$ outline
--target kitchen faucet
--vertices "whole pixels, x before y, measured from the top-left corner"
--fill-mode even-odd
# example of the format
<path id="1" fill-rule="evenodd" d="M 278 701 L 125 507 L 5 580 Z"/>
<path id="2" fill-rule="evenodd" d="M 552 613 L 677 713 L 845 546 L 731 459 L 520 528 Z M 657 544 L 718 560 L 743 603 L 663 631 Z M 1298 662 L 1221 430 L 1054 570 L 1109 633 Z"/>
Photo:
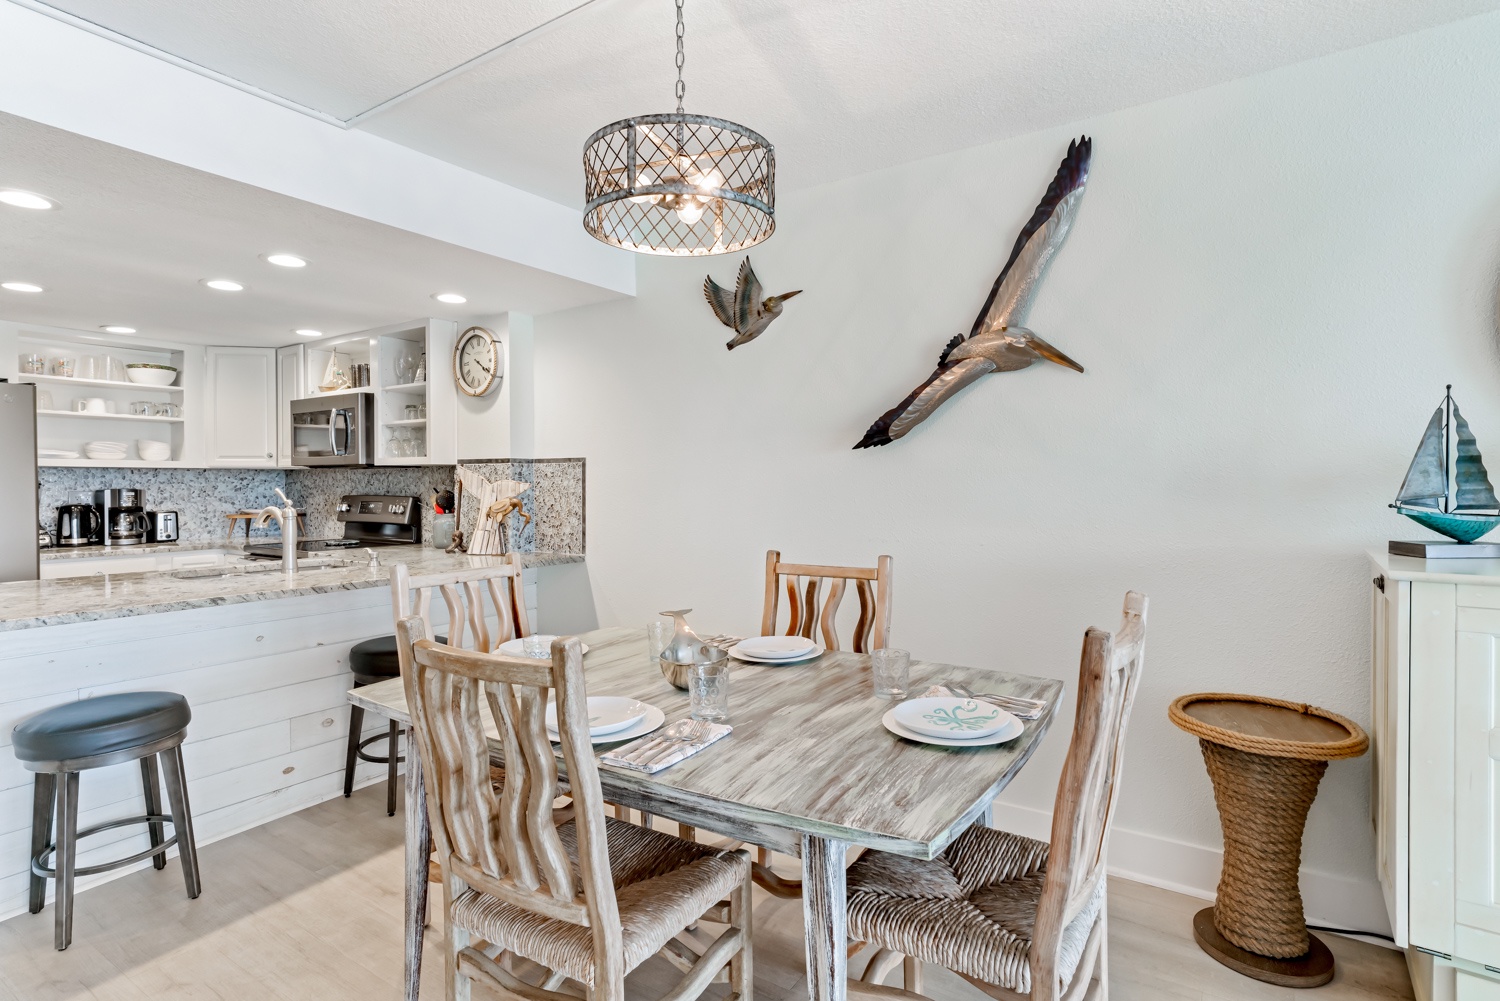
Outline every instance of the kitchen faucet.
<path id="1" fill-rule="evenodd" d="M 285 573 L 290 575 L 295 573 L 298 558 L 297 541 L 297 512 L 287 495 L 278 486 L 275 490 L 285 507 L 267 506 L 258 513 L 252 524 L 256 527 L 263 527 L 269 520 L 274 519 L 280 527 L 282 539 L 282 566 Z"/>

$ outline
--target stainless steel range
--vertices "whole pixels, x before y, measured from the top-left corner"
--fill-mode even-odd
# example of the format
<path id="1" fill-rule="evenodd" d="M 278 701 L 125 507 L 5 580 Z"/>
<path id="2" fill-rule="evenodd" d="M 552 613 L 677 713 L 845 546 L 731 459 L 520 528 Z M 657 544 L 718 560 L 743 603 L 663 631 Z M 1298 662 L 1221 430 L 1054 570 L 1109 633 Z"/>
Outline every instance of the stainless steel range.
<path id="1" fill-rule="evenodd" d="M 325 553 L 348 549 L 404 544 L 421 543 L 421 500 L 414 496 L 386 495 L 345 495 L 335 507 L 336 519 L 344 524 L 344 534 L 341 538 L 297 540 L 297 551 L 305 553 Z M 246 555 L 257 558 L 278 559 L 282 558 L 282 549 L 279 543 L 247 547 Z"/>

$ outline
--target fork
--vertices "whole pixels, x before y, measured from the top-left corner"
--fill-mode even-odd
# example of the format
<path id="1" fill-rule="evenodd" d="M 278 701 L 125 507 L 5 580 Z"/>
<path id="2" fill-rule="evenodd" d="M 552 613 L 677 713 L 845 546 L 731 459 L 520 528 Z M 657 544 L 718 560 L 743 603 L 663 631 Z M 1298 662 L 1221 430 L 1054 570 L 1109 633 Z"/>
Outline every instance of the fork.
<path id="1" fill-rule="evenodd" d="M 677 744 L 686 742 L 690 748 L 704 743 L 709 729 L 709 724 L 702 721 L 695 720 L 691 721 L 680 721 L 688 724 L 685 728 L 672 735 L 666 735 L 667 747 L 655 752 L 643 761 L 638 762 L 644 767 L 648 768 L 674 753 L 677 748 Z"/>
<path id="2" fill-rule="evenodd" d="M 1013 714 L 1021 718 L 1038 718 L 1045 709 L 1045 702 L 1016 696 L 1001 695 L 994 693 L 977 693 L 963 684 L 950 681 L 943 686 L 961 697 L 986 701 L 1010 708 L 1022 710 Z"/>

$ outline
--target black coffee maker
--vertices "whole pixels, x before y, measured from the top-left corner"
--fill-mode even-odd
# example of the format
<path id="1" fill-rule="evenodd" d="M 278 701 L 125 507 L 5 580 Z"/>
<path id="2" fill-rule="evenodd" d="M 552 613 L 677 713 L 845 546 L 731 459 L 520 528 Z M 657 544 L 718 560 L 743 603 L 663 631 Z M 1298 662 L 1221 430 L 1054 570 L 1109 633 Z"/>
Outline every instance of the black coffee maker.
<path id="1" fill-rule="evenodd" d="M 143 544 L 146 539 L 148 521 L 144 508 L 144 491 L 133 488 L 116 488 L 95 492 L 95 504 L 100 516 L 100 540 L 103 544 L 113 546 Z"/>

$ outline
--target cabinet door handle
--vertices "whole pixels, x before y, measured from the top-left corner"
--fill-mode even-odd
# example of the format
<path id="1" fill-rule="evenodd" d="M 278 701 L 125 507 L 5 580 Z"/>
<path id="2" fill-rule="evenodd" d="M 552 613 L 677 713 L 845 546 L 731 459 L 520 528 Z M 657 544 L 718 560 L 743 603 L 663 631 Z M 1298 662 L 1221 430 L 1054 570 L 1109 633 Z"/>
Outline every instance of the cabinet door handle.
<path id="1" fill-rule="evenodd" d="M 1493 728 L 1488 731 L 1488 755 L 1493 760 L 1500 760 L 1500 728 Z"/>

